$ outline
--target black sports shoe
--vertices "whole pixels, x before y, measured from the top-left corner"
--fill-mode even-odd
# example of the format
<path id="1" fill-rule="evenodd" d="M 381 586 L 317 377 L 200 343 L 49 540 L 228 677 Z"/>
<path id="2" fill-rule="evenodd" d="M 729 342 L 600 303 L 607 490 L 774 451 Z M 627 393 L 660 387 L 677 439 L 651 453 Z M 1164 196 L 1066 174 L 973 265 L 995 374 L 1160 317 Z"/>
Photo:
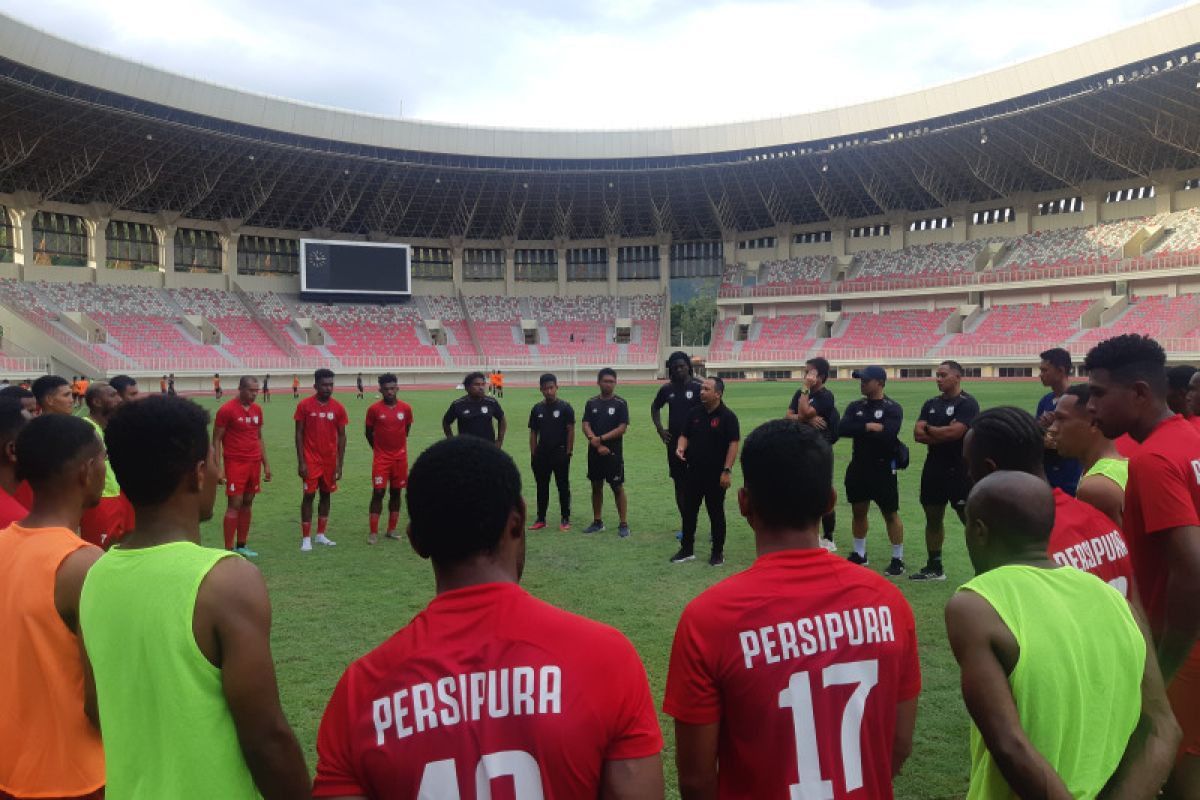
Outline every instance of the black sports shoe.
<path id="1" fill-rule="evenodd" d="M 847 558 L 850 563 L 865 566 L 868 564 L 868 560 L 866 556 L 861 556 L 856 552 L 852 551 Z"/>
<path id="2" fill-rule="evenodd" d="M 890 562 L 889 566 L 885 569 L 884 574 L 893 577 L 899 577 L 905 573 L 905 566 L 902 559 L 893 557 Z"/>
<path id="3" fill-rule="evenodd" d="M 908 576 L 910 580 L 923 582 L 934 581 L 945 581 L 946 577 L 941 564 L 928 564 L 919 571 Z"/>
<path id="4" fill-rule="evenodd" d="M 581 532 L 585 534 L 592 534 L 605 531 L 606 527 L 602 521 L 595 521 Z"/>
<path id="5" fill-rule="evenodd" d="M 695 556 L 693 551 L 680 548 L 675 555 L 670 558 L 670 563 L 677 564 L 683 563 L 695 560 Z"/>
<path id="6" fill-rule="evenodd" d="M 709 557 L 708 563 L 710 567 L 719 567 L 724 565 L 725 561 L 723 553 L 715 552 Z"/>

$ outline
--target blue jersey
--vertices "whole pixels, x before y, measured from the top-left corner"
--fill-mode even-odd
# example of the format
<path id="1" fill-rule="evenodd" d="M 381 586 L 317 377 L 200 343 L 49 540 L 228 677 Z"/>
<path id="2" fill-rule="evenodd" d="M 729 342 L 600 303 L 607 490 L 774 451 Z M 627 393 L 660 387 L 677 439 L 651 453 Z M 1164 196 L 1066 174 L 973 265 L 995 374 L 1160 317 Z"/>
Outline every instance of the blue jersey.
<path id="1" fill-rule="evenodd" d="M 1082 465 L 1078 460 L 1061 457 L 1055 450 L 1046 450 L 1044 456 L 1044 467 L 1048 481 L 1053 488 L 1058 488 L 1071 495 L 1075 495 L 1082 473 Z M 1052 391 L 1041 398 L 1037 406 L 1036 416 L 1040 419 L 1044 413 L 1055 411 L 1058 400 Z"/>

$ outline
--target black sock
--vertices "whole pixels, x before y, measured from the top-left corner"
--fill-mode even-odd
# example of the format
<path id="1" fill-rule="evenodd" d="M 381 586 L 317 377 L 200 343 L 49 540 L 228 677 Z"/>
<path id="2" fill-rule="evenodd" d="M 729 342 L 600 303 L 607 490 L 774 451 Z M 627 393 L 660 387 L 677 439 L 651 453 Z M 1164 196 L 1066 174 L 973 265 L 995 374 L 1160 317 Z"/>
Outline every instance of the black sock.
<path id="1" fill-rule="evenodd" d="M 930 565 L 940 567 L 942 562 L 942 551 L 938 550 L 934 551 L 932 549 L 929 553 L 929 561 Z"/>
<path id="2" fill-rule="evenodd" d="M 822 518 L 823 535 L 825 539 L 832 541 L 834 531 L 836 527 L 836 512 L 831 512 Z"/>

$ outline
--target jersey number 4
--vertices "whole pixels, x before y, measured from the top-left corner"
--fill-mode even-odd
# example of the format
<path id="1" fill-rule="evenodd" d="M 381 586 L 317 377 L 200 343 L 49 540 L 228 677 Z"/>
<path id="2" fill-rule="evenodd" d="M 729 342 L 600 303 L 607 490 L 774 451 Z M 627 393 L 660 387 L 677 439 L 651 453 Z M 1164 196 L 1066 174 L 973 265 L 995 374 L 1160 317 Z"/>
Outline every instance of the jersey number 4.
<path id="1" fill-rule="evenodd" d="M 513 794 L 517 800 L 543 800 L 544 794 L 539 766 L 533 756 L 523 751 L 511 750 L 488 754 L 481 757 L 475 772 L 475 800 L 492 800 L 491 781 L 508 776 L 512 780 Z M 417 800 L 461 800 L 455 759 L 445 759 L 428 763 L 423 772 Z"/>
<path id="2" fill-rule="evenodd" d="M 797 760 L 798 782 L 789 786 L 789 800 L 831 800 L 834 796 L 832 781 L 822 778 L 817 738 L 810 673 L 798 672 L 790 676 L 788 687 L 779 693 L 779 707 L 791 709 Z M 823 687 L 857 685 L 842 712 L 840 731 L 840 750 L 847 793 L 863 787 L 861 747 L 861 727 L 868 696 L 878 681 L 878 660 L 865 660 L 827 666 L 822 671 Z"/>

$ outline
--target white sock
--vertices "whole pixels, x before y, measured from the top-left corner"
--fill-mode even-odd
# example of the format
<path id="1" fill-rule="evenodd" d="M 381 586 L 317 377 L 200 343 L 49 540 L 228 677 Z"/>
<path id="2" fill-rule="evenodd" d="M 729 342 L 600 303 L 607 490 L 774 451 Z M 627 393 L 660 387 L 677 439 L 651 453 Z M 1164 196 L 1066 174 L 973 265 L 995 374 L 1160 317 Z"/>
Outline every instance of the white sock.
<path id="1" fill-rule="evenodd" d="M 862 557 L 866 557 L 866 539 L 853 538 L 853 548 L 855 553 Z"/>
<path id="2" fill-rule="evenodd" d="M 903 544 L 892 544 L 892 558 L 903 559 Z"/>

